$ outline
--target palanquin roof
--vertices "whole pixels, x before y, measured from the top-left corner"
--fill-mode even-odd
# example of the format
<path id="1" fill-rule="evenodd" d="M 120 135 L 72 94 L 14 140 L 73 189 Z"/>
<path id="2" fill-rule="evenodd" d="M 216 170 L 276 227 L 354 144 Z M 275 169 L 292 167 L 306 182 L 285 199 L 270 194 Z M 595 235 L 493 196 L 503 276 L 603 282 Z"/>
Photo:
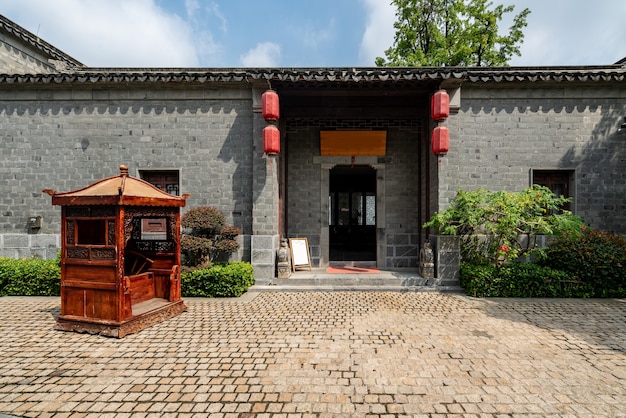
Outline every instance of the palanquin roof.
<path id="1" fill-rule="evenodd" d="M 53 190 L 47 189 L 43 191 L 52 196 L 52 204 L 63 206 L 102 205 L 125 206 L 159 206 L 184 207 L 189 195 L 177 196 L 171 195 L 143 180 L 128 175 L 128 167 L 121 165 L 119 175 L 100 180 L 88 186 L 74 191 L 57 193 Z"/>

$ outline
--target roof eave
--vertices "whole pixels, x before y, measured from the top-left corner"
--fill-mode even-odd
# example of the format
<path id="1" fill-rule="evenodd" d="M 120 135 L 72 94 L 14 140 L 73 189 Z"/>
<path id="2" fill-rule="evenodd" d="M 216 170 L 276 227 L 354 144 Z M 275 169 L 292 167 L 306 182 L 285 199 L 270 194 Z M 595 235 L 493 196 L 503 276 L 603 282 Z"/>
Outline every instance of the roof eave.
<path id="1" fill-rule="evenodd" d="M 52 205 L 59 206 L 127 206 L 170 207 L 184 207 L 187 201 L 183 198 L 162 199 L 133 196 L 116 196 L 112 195 L 104 196 L 88 196 L 62 195 L 52 196 Z"/>
<path id="2" fill-rule="evenodd" d="M 551 82 L 570 81 L 603 81 L 608 82 L 623 81 L 626 73 L 626 67 L 617 65 L 609 66 L 563 67 L 411 67 L 315 68 L 219 69 L 142 69 L 113 68 L 103 69 L 87 68 L 78 70 L 73 68 L 66 72 L 53 74 L 0 74 L 0 84 L 111 84 L 156 83 L 160 84 L 179 83 L 201 84 L 210 83 L 247 83 L 263 82 L 302 83 L 350 83 L 373 82 L 389 83 L 402 82 L 464 81 L 475 82 L 522 82 L 545 81 Z"/>

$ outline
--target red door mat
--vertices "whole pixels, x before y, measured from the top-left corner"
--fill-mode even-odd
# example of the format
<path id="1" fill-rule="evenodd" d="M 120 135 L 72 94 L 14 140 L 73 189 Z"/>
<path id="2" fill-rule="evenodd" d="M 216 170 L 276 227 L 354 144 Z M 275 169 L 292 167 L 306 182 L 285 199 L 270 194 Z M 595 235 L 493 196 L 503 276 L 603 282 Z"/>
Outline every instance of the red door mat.
<path id="1" fill-rule="evenodd" d="M 380 271 L 376 268 L 356 267 L 328 267 L 327 273 L 336 274 L 344 274 L 365 273 L 377 273 Z"/>

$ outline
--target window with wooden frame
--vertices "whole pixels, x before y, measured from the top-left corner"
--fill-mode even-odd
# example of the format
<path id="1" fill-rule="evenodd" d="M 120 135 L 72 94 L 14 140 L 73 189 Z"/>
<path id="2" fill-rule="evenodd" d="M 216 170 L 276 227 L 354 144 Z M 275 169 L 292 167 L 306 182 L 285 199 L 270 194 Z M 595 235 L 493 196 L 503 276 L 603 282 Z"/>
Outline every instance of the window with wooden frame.
<path id="1" fill-rule="evenodd" d="M 574 170 L 532 170 L 532 184 L 542 185 L 549 188 L 553 192 L 555 196 L 562 196 L 566 198 L 573 198 L 573 188 Z M 573 206 L 571 201 L 564 205 L 563 209 L 571 211 Z"/>
<path id="2" fill-rule="evenodd" d="M 140 178 L 152 184 L 162 190 L 170 194 L 178 196 L 180 195 L 180 177 L 179 170 L 139 170 Z"/>

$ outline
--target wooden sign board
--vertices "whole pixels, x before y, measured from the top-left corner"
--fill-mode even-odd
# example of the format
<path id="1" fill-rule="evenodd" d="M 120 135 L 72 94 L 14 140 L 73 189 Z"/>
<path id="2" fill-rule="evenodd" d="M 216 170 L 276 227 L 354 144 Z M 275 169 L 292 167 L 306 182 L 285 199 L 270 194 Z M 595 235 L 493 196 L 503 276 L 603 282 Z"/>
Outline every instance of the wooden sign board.
<path id="1" fill-rule="evenodd" d="M 290 238 L 289 241 L 291 255 L 292 267 L 292 271 L 294 271 L 298 268 L 308 267 L 309 270 L 311 270 L 311 265 L 310 256 L 307 238 Z"/>
<path id="2" fill-rule="evenodd" d="M 386 155 L 386 131 L 320 131 L 320 156 L 382 156 Z"/>

